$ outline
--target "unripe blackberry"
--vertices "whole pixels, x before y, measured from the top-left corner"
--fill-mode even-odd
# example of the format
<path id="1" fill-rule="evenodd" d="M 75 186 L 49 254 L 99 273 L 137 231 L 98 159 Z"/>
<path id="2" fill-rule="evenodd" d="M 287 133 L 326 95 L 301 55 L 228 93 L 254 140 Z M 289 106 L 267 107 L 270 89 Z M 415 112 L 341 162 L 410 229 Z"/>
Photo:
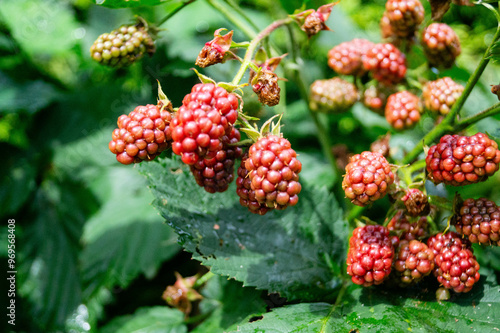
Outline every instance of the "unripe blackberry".
<path id="1" fill-rule="evenodd" d="M 385 227 L 378 225 L 368 225 L 364 227 L 359 227 L 354 230 L 352 236 L 349 241 L 349 249 L 346 262 L 347 264 L 347 272 L 351 277 L 353 283 L 367 287 L 374 284 L 376 285 L 380 284 L 389 277 L 394 255 L 393 240 L 389 235 L 389 231 Z"/>
<path id="2" fill-rule="evenodd" d="M 452 28 L 443 23 L 432 23 L 424 30 L 421 42 L 426 56 L 430 65 L 435 67 L 450 68 L 454 63 L 456 58 L 460 55 L 461 51 L 460 43 L 458 37 Z"/>
<path id="3" fill-rule="evenodd" d="M 488 244 L 500 246 L 500 210 L 494 202 L 485 198 L 481 198 L 476 200 L 472 199 L 465 200 L 454 217 L 453 220 L 458 233 L 468 237 L 469 241 L 473 243 Z"/>
<path id="4" fill-rule="evenodd" d="M 117 155 L 116 158 L 120 163 L 125 164 L 138 163 L 142 161 L 149 161 L 153 159 L 170 146 L 171 142 L 171 131 L 169 126 L 172 117 L 169 111 L 154 105 L 149 104 L 145 106 L 138 106 L 128 115 L 121 115 L 117 120 L 118 128 L 113 131 L 112 135 L 112 139 L 109 143 L 109 148 L 111 152 Z"/>
<path id="5" fill-rule="evenodd" d="M 182 156 L 182 161 L 189 165 L 193 165 L 201 158 L 212 159 L 223 147 L 222 138 L 225 134 L 229 134 L 238 116 L 238 99 L 235 94 L 227 92 L 224 88 L 216 86 L 212 83 L 201 83 L 193 86 L 192 92 L 184 97 L 183 104 L 177 112 L 175 118 L 171 121 L 170 126 L 173 140 L 172 147 L 174 153 Z"/>
<path id="6" fill-rule="evenodd" d="M 364 91 L 363 98 L 363 104 L 372 111 L 380 115 L 384 115 L 387 101 L 388 97 L 394 93 L 394 89 L 380 85 L 375 86 L 370 86 Z"/>
<path id="7" fill-rule="evenodd" d="M 400 243 L 395 255 L 394 262 L 394 269 L 401 285 L 406 286 L 421 280 L 426 276 L 429 275 L 434 268 L 434 252 L 425 244 L 416 240 L 407 241 L 403 239 Z"/>
<path id="8" fill-rule="evenodd" d="M 154 54 L 156 50 L 153 39 L 146 28 L 141 24 L 135 25 L 124 25 L 110 33 L 105 33 L 99 36 L 90 48 L 91 58 L 104 65 L 115 67 L 127 66 L 142 58 L 146 52 L 150 55 Z"/>
<path id="9" fill-rule="evenodd" d="M 255 197 L 259 203 L 264 204 L 270 208 L 275 208 L 281 210 L 297 204 L 301 187 L 298 174 L 300 173 L 302 166 L 300 161 L 296 158 L 297 154 L 291 147 L 290 142 L 284 138 L 270 134 L 257 140 L 249 149 L 249 156 L 245 163 L 245 167 L 249 172 L 248 176 L 251 181 L 251 188 L 255 193 Z"/>
<path id="10" fill-rule="evenodd" d="M 388 18 L 393 33 L 402 38 L 413 36 L 419 25 L 424 20 L 424 9 L 419 0 L 388 0 L 386 3 L 386 10 L 384 15 Z"/>
<path id="11" fill-rule="evenodd" d="M 387 43 L 381 43 L 376 45 L 368 51 L 363 59 L 364 68 L 372 73 L 373 77 L 378 81 L 387 85 L 391 85 L 399 82 L 404 79 L 406 72 L 406 59 L 404 54 L 397 49 L 394 45 Z"/>
<path id="12" fill-rule="evenodd" d="M 364 206 L 369 203 L 384 197 L 388 190 L 388 188 L 394 181 L 394 175 L 388 162 L 380 153 L 366 151 L 359 154 L 352 156 L 349 163 L 346 167 L 346 173 L 343 178 L 342 187 L 345 191 L 346 197 L 350 199 L 353 204 L 360 206 Z"/>
<path id="13" fill-rule="evenodd" d="M 327 113 L 340 113 L 345 111 L 352 107 L 358 99 L 358 93 L 356 87 L 352 84 L 342 79 L 337 77 L 327 80 L 318 80 L 314 81 L 310 88 L 310 110 Z"/>
<path id="14" fill-rule="evenodd" d="M 417 189 L 408 189 L 405 195 L 401 199 L 404 203 L 408 213 L 413 216 L 424 215 L 429 213 L 430 209 L 428 202 L 428 197 L 421 191 Z"/>
<path id="15" fill-rule="evenodd" d="M 242 152 L 241 148 L 236 146 L 230 146 L 240 141 L 240 132 L 235 128 L 233 126 L 231 131 L 228 135 L 224 135 L 221 139 L 223 145 L 223 149 L 217 152 L 213 158 L 205 158 L 198 160 L 195 164 L 190 166 L 190 169 L 198 185 L 202 186 L 208 193 L 223 192 L 227 190 L 229 185 L 234 180 L 234 166 L 235 160 L 241 156 Z"/>
<path id="16" fill-rule="evenodd" d="M 423 98 L 425 107 L 433 112 L 444 115 L 448 114 L 450 110 L 462 93 L 465 88 L 461 85 L 456 83 L 449 77 L 445 77 L 435 81 L 431 81 L 426 84 L 423 89 Z"/>
<path id="17" fill-rule="evenodd" d="M 461 186 L 485 181 L 488 177 L 492 175 L 499 169 L 500 157 L 500 151 L 496 142 L 488 138 L 487 134 L 478 133 L 472 136 L 446 135 L 441 138 L 439 144 L 430 147 L 426 159 L 426 167 L 429 179 L 436 184 L 441 183 L 454 186 Z"/>
<path id="18" fill-rule="evenodd" d="M 391 126 L 397 130 L 401 130 L 413 127 L 420 119 L 420 115 L 422 111 L 422 106 L 418 97 L 407 91 L 403 91 L 396 93 L 389 96 L 385 109 L 385 115 L 386 119 Z"/>
<path id="19" fill-rule="evenodd" d="M 479 281 L 480 275 L 478 271 L 480 267 L 473 253 L 469 243 L 465 240 L 461 240 L 457 233 L 450 233 L 446 235 L 439 234 L 433 237 L 428 240 L 428 246 L 435 252 L 435 265 L 434 274 L 442 285 L 448 289 L 452 289 L 457 293 L 470 291 L 475 283 Z"/>
<path id="20" fill-rule="evenodd" d="M 362 76 L 366 71 L 363 66 L 363 62 L 362 60 L 367 51 L 373 47 L 373 43 L 365 39 L 353 39 L 352 41 L 344 42 L 332 48 L 328 53 L 328 64 L 336 73 L 344 75 L 349 75 Z"/>
<path id="21" fill-rule="evenodd" d="M 265 203 L 259 203 L 255 196 L 255 191 L 251 187 L 251 180 L 248 176 L 249 171 L 245 167 L 245 163 L 248 158 L 248 153 L 245 153 L 241 160 L 241 163 L 237 171 L 236 188 L 237 186 L 236 192 L 240 199 L 240 203 L 243 207 L 247 207 L 249 211 L 255 214 L 264 215 L 269 211 L 274 209 L 274 207 L 267 207 Z"/>
<path id="22" fill-rule="evenodd" d="M 414 240 L 424 239 L 427 235 L 428 224 L 427 217 L 424 216 L 420 217 L 412 217 L 405 215 L 403 210 L 398 210 L 389 222 L 387 226 L 388 230 L 397 234 L 398 234 L 400 239 L 409 241 Z"/>

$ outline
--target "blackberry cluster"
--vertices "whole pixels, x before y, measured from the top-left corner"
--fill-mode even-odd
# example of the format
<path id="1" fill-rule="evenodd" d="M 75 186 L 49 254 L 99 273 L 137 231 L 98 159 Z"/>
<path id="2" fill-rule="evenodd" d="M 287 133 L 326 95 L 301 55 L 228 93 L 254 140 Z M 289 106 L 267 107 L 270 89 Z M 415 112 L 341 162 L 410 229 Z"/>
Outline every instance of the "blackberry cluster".
<path id="1" fill-rule="evenodd" d="M 385 115 L 386 119 L 391 126 L 397 130 L 401 130 L 413 127 L 420 119 L 420 115 L 422 111 L 422 107 L 420 103 L 420 99 L 418 97 L 407 91 L 403 91 L 396 93 L 389 96 L 385 109 Z"/>
<path id="2" fill-rule="evenodd" d="M 145 53 L 153 55 L 156 50 L 153 38 L 150 35 L 145 27 L 141 25 L 124 25 L 119 28 L 111 32 L 100 35 L 93 44 L 90 49 L 92 59 L 104 65 L 115 67 L 127 66 L 142 58 Z"/>
<path id="3" fill-rule="evenodd" d="M 430 111 L 444 115 L 448 114 L 450 110 L 462 93 L 464 89 L 463 86 L 455 82 L 449 77 L 445 77 L 435 81 L 431 81 L 426 84 L 423 89 L 423 98 L 425 107 Z"/>
<path id="4" fill-rule="evenodd" d="M 387 226 L 388 230 L 397 234 L 398 234 L 400 239 L 409 241 L 422 239 L 427 237 L 428 222 L 425 216 L 415 218 L 406 215 L 403 210 L 398 210 L 389 222 Z"/>
<path id="5" fill-rule="evenodd" d="M 424 18 L 424 9 L 419 0 L 388 0 L 386 3 L 386 9 L 384 15 L 387 19 L 391 28 L 391 32 L 401 38 L 413 37 L 418 27 Z"/>
<path id="6" fill-rule="evenodd" d="M 461 48 L 459 38 L 451 27 L 443 23 L 432 23 L 424 30 L 421 42 L 426 56 L 430 65 L 435 67 L 450 68 L 454 64 L 455 60 L 461 53 Z"/>
<path id="7" fill-rule="evenodd" d="M 236 185 L 237 189 L 236 192 L 240 199 L 240 203 L 243 207 L 247 207 L 249 211 L 255 214 L 264 215 L 270 210 L 274 210 L 274 207 L 269 207 L 264 203 L 259 203 L 255 196 L 255 191 L 251 187 L 251 180 L 248 176 L 249 172 L 245 167 L 245 163 L 248 158 L 248 154 L 246 153 L 242 158 L 240 166 L 237 171 L 238 176 L 236 181 Z"/>
<path id="8" fill-rule="evenodd" d="M 360 206 L 364 206 L 369 203 L 384 197 L 388 190 L 388 188 L 394 181 L 394 175 L 388 162 L 382 154 L 375 152 L 366 151 L 359 154 L 352 156 L 349 163 L 346 167 L 346 173 L 343 178 L 342 187 L 345 191 L 346 197 L 350 199 L 353 204 Z"/>
<path id="9" fill-rule="evenodd" d="M 171 120 L 170 126 L 173 140 L 172 147 L 174 153 L 182 156 L 182 161 L 189 165 L 193 165 L 201 158 L 211 159 L 216 156 L 217 152 L 223 149 L 222 137 L 231 132 L 232 126 L 235 122 L 238 116 L 238 99 L 235 94 L 227 92 L 224 88 L 216 86 L 212 83 L 201 83 L 193 86 L 192 92 L 184 97 L 182 105 L 177 112 L 175 118 Z"/>
<path id="10" fill-rule="evenodd" d="M 441 183 L 454 186 L 461 186 L 480 182 L 485 180 L 499 169 L 500 157 L 500 151 L 497 144 L 494 140 L 489 139 L 487 135 L 482 133 L 478 133 L 472 136 L 446 135 L 441 138 L 439 144 L 430 147 L 426 159 L 426 167 L 429 179 L 436 184 Z"/>
<path id="11" fill-rule="evenodd" d="M 481 198 L 476 200 L 472 199 L 465 200 L 454 216 L 453 221 L 458 233 L 468 237 L 469 241 L 473 243 L 488 244 L 500 246 L 500 210 L 494 202 L 485 198 Z"/>
<path id="12" fill-rule="evenodd" d="M 289 141 L 279 136 L 270 134 L 257 140 L 250 148 L 248 154 L 249 155 L 245 162 L 245 167 L 249 172 L 248 177 L 251 182 L 251 188 L 255 193 L 255 198 L 260 204 L 264 204 L 268 207 L 280 210 L 296 205 L 298 201 L 298 195 L 301 191 L 301 187 L 298 174 L 300 173 L 302 166 L 301 162 L 296 158 L 297 154 L 292 148 Z"/>
<path id="13" fill-rule="evenodd" d="M 430 238 L 427 243 L 428 247 L 435 253 L 435 268 L 433 272 L 439 282 L 447 289 L 452 289 L 458 293 L 470 291 L 475 283 L 479 281 L 480 275 L 478 271 L 480 267 L 472 251 L 470 244 L 467 240 L 462 240 L 458 234 L 451 232 L 447 234 L 440 233 Z"/>
<path id="14" fill-rule="evenodd" d="M 346 262 L 347 264 L 347 272 L 351 277 L 353 283 L 367 287 L 373 285 L 378 285 L 388 278 L 390 273 L 394 256 L 393 239 L 389 235 L 389 231 L 385 227 L 378 225 L 368 225 L 364 227 L 359 227 L 354 230 L 352 236 L 349 241 L 349 249 Z"/>
<path id="15" fill-rule="evenodd" d="M 227 191 L 229 184 L 234 180 L 234 168 L 235 160 L 241 156 L 242 152 L 241 148 L 233 145 L 239 142 L 241 137 L 239 132 L 236 128 L 232 127 L 231 131 L 228 135 L 224 135 L 221 139 L 223 145 L 223 149 L 217 152 L 214 157 L 207 159 L 208 158 L 199 159 L 195 164 L 190 166 L 190 169 L 198 185 L 202 186 L 208 193 L 222 192 Z"/>
<path id="16" fill-rule="evenodd" d="M 348 75 L 362 76 L 366 71 L 363 66 L 363 58 L 368 50 L 372 48 L 375 44 L 365 39 L 353 39 L 352 41 L 344 42 L 332 48 L 328 53 L 328 64 L 333 70 L 339 74 Z"/>
<path id="17" fill-rule="evenodd" d="M 116 158 L 120 163 L 125 164 L 138 163 L 142 161 L 149 161 L 153 159 L 170 146 L 172 140 L 170 127 L 169 127 L 172 117 L 171 113 L 163 108 L 156 105 L 149 104 L 145 106 L 138 106 L 128 115 L 121 115 L 117 122 L 118 128 L 113 131 L 112 135 L 112 139 L 109 143 L 109 148 L 111 152 L 117 155 Z"/>
<path id="18" fill-rule="evenodd" d="M 403 80 L 406 74 L 406 56 L 398 50 L 394 45 L 387 43 L 382 43 L 380 44 L 375 44 L 373 48 L 369 49 L 363 59 L 364 68 L 372 73 L 373 77 L 378 81 L 387 85 L 391 85 L 399 82 Z"/>
<path id="19" fill-rule="evenodd" d="M 340 113 L 345 111 L 352 107 L 358 99 L 358 91 L 354 85 L 342 79 L 337 77 L 327 80 L 318 80 L 314 81 L 310 88 L 310 106 L 311 110 L 327 113 Z"/>
<path id="20" fill-rule="evenodd" d="M 426 276 L 429 275 L 434 268 L 434 252 L 425 244 L 417 240 L 402 240 L 400 243 L 395 255 L 394 262 L 394 269 L 401 285 L 406 286 L 421 280 Z"/>

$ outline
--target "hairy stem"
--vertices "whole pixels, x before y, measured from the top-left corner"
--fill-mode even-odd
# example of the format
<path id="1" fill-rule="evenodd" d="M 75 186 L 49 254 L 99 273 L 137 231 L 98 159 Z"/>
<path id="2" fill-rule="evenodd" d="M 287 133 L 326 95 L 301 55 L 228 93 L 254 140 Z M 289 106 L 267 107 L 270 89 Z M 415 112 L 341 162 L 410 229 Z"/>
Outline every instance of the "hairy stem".
<path id="1" fill-rule="evenodd" d="M 500 103 L 497 103 L 492 106 L 474 115 L 468 117 L 461 120 L 456 123 L 455 127 L 457 130 L 461 130 L 466 128 L 471 125 L 483 119 L 500 113 Z"/>

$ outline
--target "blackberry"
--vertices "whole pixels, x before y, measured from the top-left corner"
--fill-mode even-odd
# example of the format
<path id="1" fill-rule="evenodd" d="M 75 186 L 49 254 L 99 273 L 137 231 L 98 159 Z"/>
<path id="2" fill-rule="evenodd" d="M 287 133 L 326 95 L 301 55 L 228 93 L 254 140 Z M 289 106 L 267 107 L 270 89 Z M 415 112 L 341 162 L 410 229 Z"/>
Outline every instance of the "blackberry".
<path id="1" fill-rule="evenodd" d="M 112 139 L 109 143 L 109 148 L 111 152 L 117 155 L 116 158 L 120 163 L 125 164 L 138 163 L 142 161 L 149 161 L 153 159 L 170 146 L 172 141 L 171 136 L 171 131 L 169 126 L 172 117 L 170 112 L 156 105 L 149 104 L 145 106 L 138 106 L 128 115 L 121 115 L 117 122 L 118 128 L 113 131 L 112 135 Z"/>
<path id="2" fill-rule="evenodd" d="M 480 182 L 484 181 L 498 170 L 500 161 L 500 151 L 496 142 L 488 138 L 487 134 L 478 133 L 472 136 L 446 135 L 441 138 L 439 144 L 430 147 L 426 159 L 426 167 L 429 179 L 436 184 L 441 183 L 454 186 L 461 186 Z"/>
<path id="3" fill-rule="evenodd" d="M 106 33 L 99 36 L 90 48 L 90 52 L 92 59 L 104 65 L 116 67 L 128 66 L 142 58 L 145 53 L 148 53 L 150 56 L 154 54 L 156 50 L 154 42 L 146 27 L 141 23 L 136 25 L 124 25 L 110 33 Z"/>
<path id="4" fill-rule="evenodd" d="M 347 264 L 347 272 L 351 277 L 353 283 L 367 287 L 374 284 L 376 285 L 380 284 L 389 277 L 394 255 L 393 240 L 389 235 L 389 231 L 385 227 L 378 225 L 368 225 L 364 227 L 359 227 L 354 230 L 352 236 L 349 241 L 349 249 L 346 262 Z"/>
<path id="5" fill-rule="evenodd" d="M 401 130 L 413 127 L 420 120 L 420 116 L 422 109 L 419 98 L 408 91 L 402 91 L 397 93 L 396 93 L 389 96 L 385 109 L 385 115 L 386 119 L 391 126 L 397 130 Z"/>
<path id="6" fill-rule="evenodd" d="M 380 153 L 366 151 L 359 154 L 352 156 L 349 163 L 346 167 L 346 173 L 343 178 L 342 187 L 345 191 L 346 197 L 350 199 L 352 203 L 360 206 L 364 206 L 369 203 L 384 197 L 388 190 L 388 188 L 394 181 L 394 175 L 388 162 Z"/>
<path id="7" fill-rule="evenodd" d="M 274 207 L 267 207 L 265 203 L 259 203 L 255 196 L 255 191 L 251 187 L 251 180 L 248 176 L 249 172 L 245 167 L 245 163 L 248 158 L 248 153 L 244 153 L 246 154 L 242 158 L 241 163 L 237 171 L 236 188 L 237 186 L 236 192 L 240 199 L 239 198 L 240 203 L 243 207 L 247 207 L 249 211 L 255 214 L 264 215 L 269 211 L 274 209 Z"/>
<path id="8" fill-rule="evenodd" d="M 434 252 L 425 244 L 416 240 L 402 240 L 400 243 L 395 255 L 394 262 L 394 269 L 401 285 L 406 286 L 421 280 L 426 276 L 429 275 L 434 268 Z"/>
<path id="9" fill-rule="evenodd" d="M 229 184 L 234 180 L 234 166 L 235 160 L 241 156 L 242 151 L 240 147 L 232 146 L 232 144 L 238 143 L 241 137 L 239 131 L 233 127 L 229 135 L 224 135 L 221 139 L 223 145 L 223 149 L 217 152 L 215 156 L 209 159 L 204 158 L 199 160 L 193 165 L 189 167 L 198 185 L 202 186 L 208 193 L 222 192 L 227 191 Z"/>
<path id="10" fill-rule="evenodd" d="M 223 147 L 222 138 L 225 134 L 229 134 L 238 116 L 238 99 L 234 93 L 228 93 L 224 88 L 219 87 L 212 83 L 201 83 L 193 86 L 192 92 L 184 97 L 183 104 L 177 112 L 175 118 L 171 120 L 170 126 L 173 140 L 172 147 L 174 153 L 182 156 L 182 161 L 189 165 L 193 165 L 201 158 L 212 159 Z"/>
<path id="11" fill-rule="evenodd" d="M 404 54 L 397 49 L 394 45 L 387 43 L 382 43 L 380 44 L 375 44 L 373 48 L 369 49 L 363 59 L 363 65 L 366 70 L 370 71 L 376 80 L 387 85 L 391 85 L 399 82 L 404 79 L 406 72 L 406 58 Z"/>
<path id="12" fill-rule="evenodd" d="M 364 91 L 363 98 L 363 104 L 369 109 L 380 115 L 384 115 L 386 105 L 388 97 L 394 93 L 394 89 L 380 85 L 375 86 L 370 86 Z"/>
<path id="13" fill-rule="evenodd" d="M 467 237 L 471 243 L 476 243 L 500 246 L 500 210 L 494 202 L 485 198 L 481 198 L 476 200 L 472 199 L 465 200 L 454 216 L 453 221 L 458 233 Z"/>
<path id="14" fill-rule="evenodd" d="M 426 84 L 423 89 L 423 98 L 425 107 L 432 112 L 444 115 L 448 114 L 450 110 L 462 93 L 465 88 L 461 85 L 456 83 L 449 77 L 445 77 L 435 81 L 431 81 Z"/>
<path id="15" fill-rule="evenodd" d="M 358 93 L 356 87 L 352 84 L 342 79 L 337 77 L 327 80 L 318 80 L 314 81 L 310 88 L 310 110 L 327 113 L 340 113 L 345 111 L 354 105 L 358 98 Z"/>
<path id="16" fill-rule="evenodd" d="M 251 188 L 255 193 L 255 197 L 260 204 L 264 204 L 268 207 L 280 210 L 296 205 L 298 201 L 298 195 L 301 190 L 301 186 L 298 175 L 302 167 L 301 162 L 296 158 L 297 154 L 291 147 L 290 142 L 284 138 L 270 134 L 257 140 L 249 149 L 249 156 L 245 163 L 245 167 L 249 173 L 248 177 L 251 181 Z"/>
<path id="17" fill-rule="evenodd" d="M 354 39 L 351 41 L 342 43 L 332 48 L 328 53 L 328 64 L 336 73 L 344 75 L 349 75 L 362 76 L 366 71 L 363 66 L 363 62 L 362 60 L 367 51 L 375 45 L 373 43 L 365 39 Z"/>
<path id="18" fill-rule="evenodd" d="M 413 36 L 424 18 L 424 9 L 419 0 L 388 0 L 386 3 L 386 10 L 384 15 L 388 18 L 389 23 L 391 27 L 391 31 L 400 38 L 405 38 Z"/>
<path id="19" fill-rule="evenodd" d="M 452 28 L 443 23 L 432 23 L 424 30 L 421 42 L 426 56 L 430 65 L 435 67 L 448 68 L 452 67 L 456 58 L 461 54 L 461 48 L 458 36 L 456 34 Z"/>

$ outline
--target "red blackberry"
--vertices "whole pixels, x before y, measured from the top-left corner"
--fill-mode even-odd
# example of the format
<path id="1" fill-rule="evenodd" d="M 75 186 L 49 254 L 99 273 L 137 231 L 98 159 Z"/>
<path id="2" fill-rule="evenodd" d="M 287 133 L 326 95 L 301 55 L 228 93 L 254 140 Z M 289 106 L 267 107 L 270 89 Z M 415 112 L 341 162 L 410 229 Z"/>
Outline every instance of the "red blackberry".
<path id="1" fill-rule="evenodd" d="M 135 25 L 124 25 L 110 33 L 106 33 L 99 36 L 93 44 L 90 49 L 92 59 L 104 65 L 115 67 L 127 66 L 142 58 L 146 52 L 150 55 L 154 54 L 155 50 L 154 40 L 142 23 Z"/>
<path id="2" fill-rule="evenodd" d="M 406 207 L 408 213 L 413 216 L 428 214 L 430 207 L 428 203 L 428 197 L 421 191 L 417 189 L 408 189 L 408 190 L 401 200 L 403 201 Z"/>
<path id="3" fill-rule="evenodd" d="M 327 80 L 318 80 L 314 81 L 310 88 L 310 106 L 311 110 L 327 113 L 340 113 L 346 111 L 355 104 L 358 99 L 358 91 L 354 85 L 342 79 L 337 77 Z"/>
<path id="4" fill-rule="evenodd" d="M 450 233 L 445 235 L 441 234 L 431 237 L 428 241 L 428 246 L 434 251 L 435 257 L 435 268 L 433 272 L 441 284 L 448 289 L 452 289 L 457 293 L 470 291 L 473 285 L 478 282 L 480 277 L 479 271 L 479 265 L 473 253 L 469 242 L 465 240 L 461 240 L 458 234 L 454 233 Z"/>
<path id="5" fill-rule="evenodd" d="M 370 225 L 363 227 L 359 227 L 354 230 L 349 242 L 349 249 L 346 262 L 347 264 L 347 272 L 351 277 L 353 283 L 367 287 L 374 284 L 376 285 L 380 284 L 389 277 L 390 272 L 394 255 L 393 240 L 389 235 L 389 231 L 385 227 L 378 225 Z"/>
<path id="6" fill-rule="evenodd" d="M 216 86 L 212 83 L 201 83 L 196 85 L 192 88 L 192 92 L 184 97 L 183 104 L 179 109 L 175 117 L 170 124 L 173 139 L 172 148 L 174 153 L 182 156 L 182 161 L 189 165 L 193 165 L 201 158 L 207 157 L 209 159 L 215 157 L 216 153 L 223 148 L 222 137 L 225 134 L 229 134 L 238 116 L 238 99 L 235 94 L 227 92 L 224 88 Z"/>
<path id="7" fill-rule="evenodd" d="M 237 195 L 240 197 L 240 204 L 245 207 L 247 207 L 249 211 L 255 214 L 264 215 L 270 210 L 274 210 L 274 207 L 267 207 L 265 203 L 259 203 L 255 197 L 255 191 L 251 187 L 251 181 L 248 175 L 249 171 L 245 167 L 245 162 L 248 157 L 247 152 L 242 158 L 240 166 L 237 171 L 236 190 Z"/>
<path id="8" fill-rule="evenodd" d="M 352 156 L 349 163 L 346 167 L 346 173 L 343 178 L 342 187 L 345 191 L 346 197 L 350 199 L 352 203 L 360 206 L 364 206 L 368 203 L 379 199 L 385 196 L 389 187 L 394 181 L 394 175 L 388 162 L 380 153 L 366 151 L 359 154 Z"/>
<path id="9" fill-rule="evenodd" d="M 171 131 L 169 126 L 172 117 L 169 111 L 154 105 L 149 104 L 145 106 L 138 106 L 128 115 L 121 115 L 117 120 L 118 128 L 113 131 L 112 135 L 112 139 L 109 143 L 109 148 L 111 152 L 117 155 L 116 158 L 120 163 L 125 164 L 138 163 L 145 160 L 150 161 L 160 154 L 163 150 L 167 149 L 171 143 Z"/>
<path id="10" fill-rule="evenodd" d="M 485 198 L 481 198 L 476 200 L 472 199 L 465 200 L 454 217 L 453 220 L 458 233 L 468 237 L 469 241 L 473 243 L 488 244 L 500 246 L 500 210 L 494 202 Z"/>
<path id="11" fill-rule="evenodd" d="M 435 67 L 450 68 L 454 63 L 456 58 L 460 55 L 461 51 L 460 43 L 458 37 L 452 28 L 443 23 L 432 23 L 424 30 L 421 42 L 426 56 L 430 65 Z"/>
<path id="12" fill-rule="evenodd" d="M 363 64 L 365 69 L 371 72 L 373 76 L 376 80 L 385 84 L 390 85 L 400 82 L 404 79 L 406 72 L 406 59 L 404 54 L 397 49 L 394 45 L 386 43 L 385 44 L 377 44 L 372 48 L 368 50 L 363 60 Z"/>
<path id="13" fill-rule="evenodd" d="M 488 138 L 487 134 L 478 133 L 472 136 L 446 135 L 441 138 L 439 144 L 430 147 L 426 159 L 426 165 L 428 176 L 435 184 L 442 183 L 454 186 L 461 186 L 480 182 L 485 180 L 499 169 L 500 157 L 500 151 L 496 142 Z"/>
<path id="14" fill-rule="evenodd" d="M 463 92 L 464 88 L 462 85 L 456 83 L 449 77 L 445 77 L 435 81 L 431 81 L 426 84 L 423 89 L 423 98 L 425 107 L 433 112 L 444 115 L 448 114 L 451 108 Z"/>
<path id="15" fill-rule="evenodd" d="M 388 18 L 392 32 L 399 37 L 406 38 L 414 35 L 419 25 L 424 20 L 424 9 L 419 0 L 388 0 L 386 3 L 386 10 L 384 15 Z"/>
<path id="16" fill-rule="evenodd" d="M 348 75 L 362 76 L 366 71 L 363 66 L 362 60 L 367 51 L 375 45 L 373 43 L 365 39 L 354 39 L 351 41 L 342 43 L 332 48 L 328 53 L 328 64 L 333 70 L 339 74 Z"/>
<path id="17" fill-rule="evenodd" d="M 427 235 L 428 224 L 427 217 L 424 216 L 416 218 L 405 215 L 403 210 L 398 210 L 394 216 L 389 222 L 387 226 L 389 231 L 393 231 L 398 234 L 400 239 L 409 241 L 414 240 L 418 240 L 426 237 Z"/>
<path id="18" fill-rule="evenodd" d="M 425 244 L 416 240 L 404 240 L 400 242 L 394 260 L 394 268 L 400 282 L 403 286 L 411 284 L 419 281 L 431 273 L 434 268 L 434 252 Z"/>
<path id="19" fill-rule="evenodd" d="M 289 141 L 279 136 L 270 134 L 257 140 L 249 149 L 249 156 L 245 163 L 245 167 L 249 172 L 248 176 L 251 181 L 251 188 L 255 193 L 255 197 L 259 203 L 264 204 L 270 208 L 275 208 L 281 210 L 289 206 L 294 206 L 298 201 L 298 195 L 301 191 L 301 187 L 298 174 L 300 173 L 302 166 L 300 161 L 296 158 L 297 153 L 292 149 Z"/>
<path id="20" fill-rule="evenodd" d="M 420 116 L 422 109 L 419 98 L 407 91 L 402 91 L 397 93 L 396 93 L 389 96 L 385 109 L 385 115 L 386 119 L 391 126 L 397 130 L 401 130 L 413 127 L 420 120 Z"/>
<path id="21" fill-rule="evenodd" d="M 202 186 L 208 193 L 222 192 L 227 191 L 229 184 L 234 180 L 234 164 L 236 159 L 240 157 L 242 152 L 240 147 L 230 145 L 239 142 L 241 137 L 239 131 L 233 127 L 229 135 L 225 135 L 220 139 L 223 143 L 223 149 L 217 152 L 215 156 L 209 159 L 205 158 L 198 160 L 195 164 L 190 166 L 190 169 L 198 185 Z"/>

